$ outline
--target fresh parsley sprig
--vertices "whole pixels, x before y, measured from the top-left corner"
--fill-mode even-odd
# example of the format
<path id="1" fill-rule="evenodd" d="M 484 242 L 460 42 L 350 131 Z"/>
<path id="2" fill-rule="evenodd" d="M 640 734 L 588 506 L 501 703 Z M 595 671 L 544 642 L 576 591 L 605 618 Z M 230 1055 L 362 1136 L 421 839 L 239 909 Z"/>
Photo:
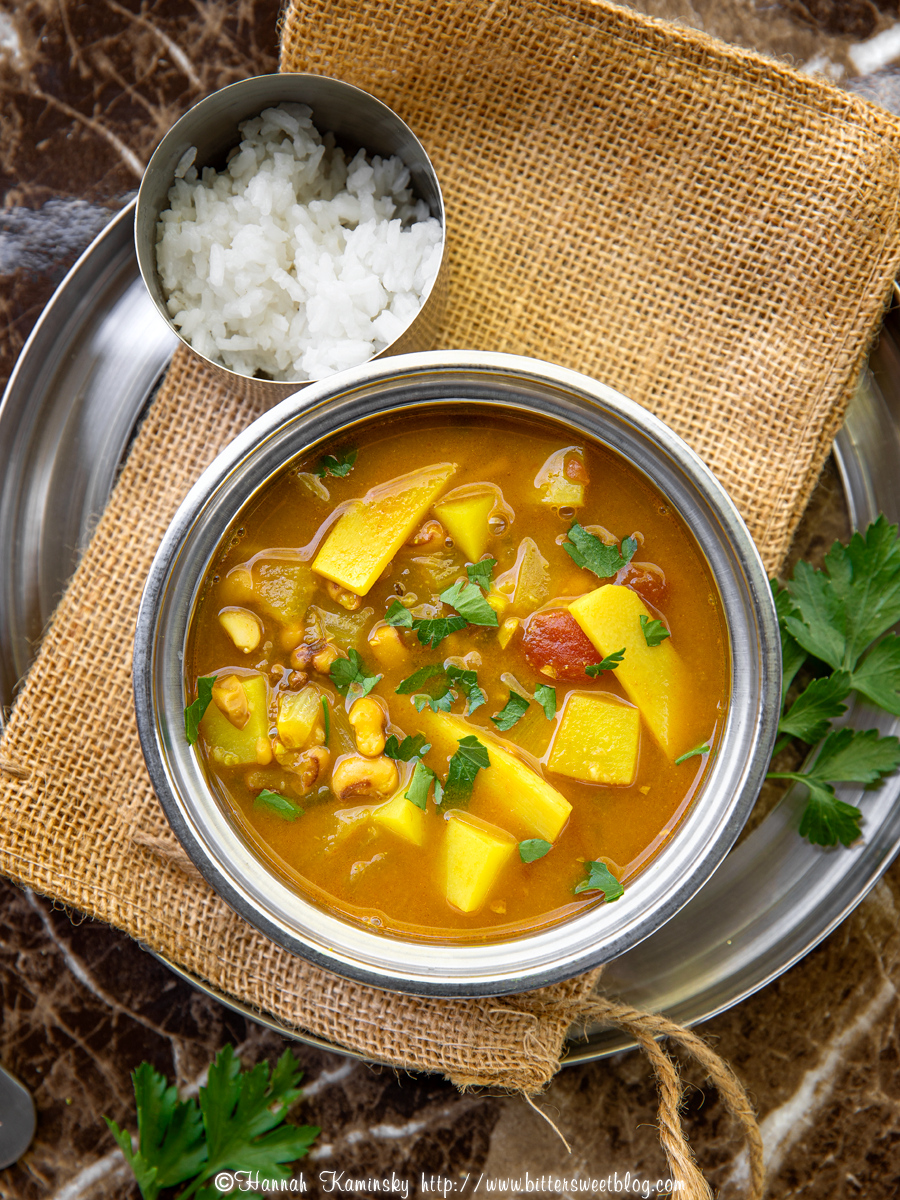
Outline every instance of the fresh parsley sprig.
<path id="1" fill-rule="evenodd" d="M 466 570 L 469 581 L 479 586 L 486 593 L 489 589 L 494 568 L 497 564 L 497 560 L 493 558 L 486 558 L 474 564 L 466 564 Z"/>
<path id="2" fill-rule="evenodd" d="M 434 789 L 435 804 L 440 805 L 443 795 L 443 789 L 440 781 L 436 773 L 419 759 L 416 763 L 413 775 L 408 789 L 404 794 L 406 799 L 424 811 L 427 805 L 428 795 L 433 785 Z"/>
<path id="3" fill-rule="evenodd" d="M 303 1095 L 298 1085 L 302 1074 L 291 1052 L 286 1050 L 271 1072 L 265 1061 L 244 1072 L 231 1045 L 224 1046 L 209 1069 L 207 1085 L 199 1089 L 199 1099 L 179 1100 L 177 1089 L 148 1063 L 143 1062 L 132 1075 L 137 1110 L 138 1148 L 134 1151 L 130 1134 L 108 1118 L 104 1118 L 134 1174 L 144 1200 L 156 1200 L 162 1190 L 190 1181 L 176 1199 L 185 1200 L 194 1195 L 210 1200 L 219 1193 L 210 1181 L 222 1170 L 251 1170 L 268 1183 L 289 1180 L 292 1174 L 285 1166 L 304 1156 L 321 1130 L 317 1127 L 285 1124 L 287 1112 Z"/>
<path id="4" fill-rule="evenodd" d="M 546 719 L 551 720 L 555 718 L 557 710 L 557 701 L 556 690 L 551 685 L 540 684 L 535 687 L 535 700 L 542 706 Z"/>
<path id="5" fill-rule="evenodd" d="M 436 618 L 416 618 L 396 599 L 385 612 L 385 619 L 389 625 L 415 631 L 421 644 L 435 648 L 449 635 L 466 627 L 466 619 L 458 615 Z"/>
<path id="6" fill-rule="evenodd" d="M 613 670 L 620 666 L 625 656 L 625 647 L 608 655 L 603 657 L 600 663 L 592 664 L 586 664 L 584 668 L 586 674 L 591 677 L 596 677 L 604 671 Z"/>
<path id="7" fill-rule="evenodd" d="M 518 693 L 510 689 L 509 698 L 505 705 L 491 720 L 496 726 L 499 731 L 504 732 L 513 727 L 524 715 L 529 706 L 529 701 Z"/>
<path id="8" fill-rule="evenodd" d="M 782 711 L 776 755 L 795 739 L 810 746 L 822 741 L 818 754 L 807 771 L 770 772 L 768 777 L 802 783 L 810 793 L 799 827 L 800 834 L 819 845 L 850 844 L 860 835 L 861 810 L 838 799 L 833 784 L 841 782 L 873 784 L 900 764 L 900 740 L 879 734 L 876 730 L 831 729 L 831 722 L 846 712 L 846 702 L 853 691 L 894 715 L 900 715 L 900 637 L 887 631 L 900 619 L 900 545 L 895 527 L 882 515 L 862 534 L 855 532 L 847 545 L 835 542 L 824 558 L 824 571 L 800 561 L 788 585 L 772 584 L 781 639 L 783 668 Z M 802 668 L 812 660 L 813 677 L 788 706 L 787 695 Z M 822 667 L 831 668 L 830 674 L 821 675 Z"/>
<path id="9" fill-rule="evenodd" d="M 665 640 L 670 637 L 670 633 L 662 621 L 658 619 L 653 619 L 642 613 L 639 618 L 646 645 L 651 648 L 658 646 Z"/>
<path id="10" fill-rule="evenodd" d="M 471 796 L 475 780 L 479 770 L 488 768 L 490 764 L 488 750 L 476 736 L 469 735 L 459 740 L 459 748 L 449 760 L 447 781 L 443 791 L 443 802 L 449 806 L 458 806 L 466 804 Z"/>
<path id="11" fill-rule="evenodd" d="M 408 762 L 415 758 L 421 758 L 431 749 L 431 745 L 425 741 L 425 736 L 421 733 L 405 736 L 402 742 L 398 742 L 396 735 L 391 735 L 387 738 L 383 752 L 385 756 L 398 761 Z"/>
<path id="12" fill-rule="evenodd" d="M 498 615 L 486 599 L 477 583 L 466 580 L 457 580 L 452 586 L 440 594 L 440 601 L 453 608 L 470 624 L 479 626 L 498 627 Z"/>
<path id="13" fill-rule="evenodd" d="M 586 530 L 576 522 L 569 529 L 563 548 L 578 566 L 589 570 L 600 578 L 610 578 L 630 562 L 637 549 L 638 542 L 630 536 L 623 539 L 620 550 L 617 544 L 608 544 Z"/>

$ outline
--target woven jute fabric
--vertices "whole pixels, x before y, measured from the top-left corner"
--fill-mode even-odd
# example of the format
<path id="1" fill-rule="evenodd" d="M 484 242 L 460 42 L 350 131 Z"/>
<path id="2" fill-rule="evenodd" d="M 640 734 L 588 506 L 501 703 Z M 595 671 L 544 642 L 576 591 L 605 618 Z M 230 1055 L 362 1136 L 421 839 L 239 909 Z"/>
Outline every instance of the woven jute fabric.
<path id="1" fill-rule="evenodd" d="M 778 564 L 841 416 L 898 263 L 898 126 L 884 113 L 771 63 L 606 5 L 466 3 L 295 3 L 284 19 L 283 68 L 334 74 L 375 92 L 410 121 L 434 159 L 447 201 L 453 291 L 444 345 L 520 352 L 588 371 L 649 406 L 682 433 L 730 488 L 771 568 Z M 191 483 L 222 446 L 257 415 L 250 404 L 225 392 L 191 356 L 179 351 L 136 439 L 107 510 L 57 610 L 0 745 L 0 871 L 69 905 L 118 926 L 229 996 L 367 1056 L 406 1067 L 440 1070 L 460 1084 L 491 1083 L 533 1091 L 553 1076 L 570 1022 L 581 1013 L 599 1016 L 594 975 L 519 997 L 453 1002 L 397 996 L 339 979 L 279 949 L 236 916 L 193 871 L 168 828 L 143 767 L 131 704 L 130 655 L 141 587 L 164 529 Z M 619 1013 L 619 1024 L 637 1030 L 637 1016 Z"/>

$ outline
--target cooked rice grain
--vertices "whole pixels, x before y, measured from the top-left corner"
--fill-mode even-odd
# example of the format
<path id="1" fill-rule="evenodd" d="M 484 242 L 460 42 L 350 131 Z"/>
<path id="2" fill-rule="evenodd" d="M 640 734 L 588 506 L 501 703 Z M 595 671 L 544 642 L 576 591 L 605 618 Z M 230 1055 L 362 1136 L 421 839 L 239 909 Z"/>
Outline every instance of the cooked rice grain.
<path id="1" fill-rule="evenodd" d="M 308 106 L 285 103 L 239 125 L 243 137 L 221 174 L 207 166 L 198 177 L 193 147 L 179 161 L 167 208 L 158 220 L 157 264 L 170 316 L 196 351 L 238 373 L 288 381 L 315 379 L 365 362 L 395 340 L 419 310 L 439 267 L 443 228 L 422 200 L 415 201 L 409 186 L 409 171 L 398 157 L 369 159 L 363 149 L 349 162 L 329 132 L 322 137 L 313 125 Z"/>

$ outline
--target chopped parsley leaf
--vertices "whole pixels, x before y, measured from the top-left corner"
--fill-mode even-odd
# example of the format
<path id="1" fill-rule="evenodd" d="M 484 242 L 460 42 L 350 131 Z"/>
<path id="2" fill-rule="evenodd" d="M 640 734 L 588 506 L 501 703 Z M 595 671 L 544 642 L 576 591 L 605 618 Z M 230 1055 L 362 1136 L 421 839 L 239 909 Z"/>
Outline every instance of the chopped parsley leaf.
<path id="1" fill-rule="evenodd" d="M 303 814 L 304 810 L 288 798 L 274 791 L 265 789 L 256 796 L 253 804 L 253 808 L 263 808 L 287 821 L 293 821 Z"/>
<path id="2" fill-rule="evenodd" d="M 708 743 L 703 743 L 686 752 L 674 760 L 674 765 L 679 765 L 693 757 L 703 755 L 709 753 L 710 747 Z"/>
<path id="3" fill-rule="evenodd" d="M 662 621 L 657 619 L 652 619 L 645 614 L 640 614 L 640 621 L 641 627 L 647 646 L 652 648 L 657 646 L 670 636 L 669 632 Z"/>
<path id="4" fill-rule="evenodd" d="M 535 699 L 542 706 L 546 719 L 551 720 L 555 717 L 557 710 L 557 700 L 555 688 L 549 685 L 540 684 L 535 687 Z"/>
<path id="5" fill-rule="evenodd" d="M 330 738 L 330 710 L 328 700 L 326 696 L 321 696 L 321 703 L 323 711 L 323 716 L 325 745 L 327 746 Z"/>
<path id="6" fill-rule="evenodd" d="M 348 475 L 356 462 L 359 450 L 351 446 L 337 457 L 330 455 L 326 455 L 321 458 L 314 473 L 323 480 L 329 475 L 336 477 L 344 477 Z"/>
<path id="7" fill-rule="evenodd" d="M 386 622 L 395 627 L 407 628 L 415 631 L 421 644 L 435 648 L 450 634 L 466 627 L 467 623 L 464 617 L 455 615 L 439 618 L 416 618 L 396 599 L 388 609 L 385 615 Z"/>
<path id="8" fill-rule="evenodd" d="M 461 691 L 465 695 L 467 703 L 467 714 L 471 714 L 487 700 L 478 684 L 476 671 L 462 668 L 455 665 L 432 664 L 424 667 L 402 681 L 396 689 L 397 694 L 413 696 L 413 703 L 420 713 L 427 704 L 432 712 L 449 710 Z"/>
<path id="9" fill-rule="evenodd" d="M 552 848 L 552 843 L 542 839 L 529 839 L 519 843 L 518 847 L 521 860 L 524 863 L 529 863 L 537 860 L 545 856 Z"/>
<path id="10" fill-rule="evenodd" d="M 197 698 L 184 709 L 185 735 L 189 745 L 195 744 L 198 738 L 200 722 L 212 699 L 212 690 L 216 682 L 217 676 L 200 677 L 197 682 Z"/>
<path id="11" fill-rule="evenodd" d="M 471 796 L 473 787 L 478 771 L 490 767 L 490 761 L 487 749 L 475 735 L 469 735 L 459 740 L 459 748 L 449 761 L 447 782 L 444 788 L 444 798 L 448 805 L 461 805 L 467 803 Z"/>
<path id="12" fill-rule="evenodd" d="M 486 558 L 474 564 L 466 564 L 466 571 L 470 582 L 478 586 L 487 592 L 490 585 L 493 571 L 498 561 L 493 558 Z"/>
<path id="13" fill-rule="evenodd" d="M 600 578 L 608 578 L 614 575 L 630 561 L 637 549 L 637 541 L 630 537 L 624 539 L 621 544 L 621 553 L 617 544 L 609 545 L 589 532 L 576 522 L 569 529 L 563 548 L 578 566 L 589 570 Z"/>
<path id="14" fill-rule="evenodd" d="M 597 890 L 603 891 L 606 903 L 618 900 L 625 893 L 622 885 L 605 864 L 601 862 L 590 861 L 583 864 L 588 873 L 588 878 L 577 884 L 574 889 L 575 893 Z"/>
<path id="15" fill-rule="evenodd" d="M 435 787 L 435 803 L 440 805 L 440 799 L 438 793 L 440 785 L 435 773 L 419 759 L 416 763 L 413 775 L 408 789 L 404 794 L 407 799 L 422 810 L 426 809 L 428 795 L 433 783 Z"/>
<path id="16" fill-rule="evenodd" d="M 509 729 L 521 719 L 529 707 L 529 701 L 514 691 L 510 689 L 509 698 L 505 706 L 496 716 L 492 716 L 491 720 L 501 732 Z"/>
<path id="17" fill-rule="evenodd" d="M 478 585 L 470 581 L 457 580 L 451 587 L 440 594 L 441 601 L 454 609 L 468 622 L 473 625 L 498 627 L 498 619 L 495 611 L 487 601 Z"/>
<path id="18" fill-rule="evenodd" d="M 359 697 L 367 695 L 376 685 L 382 677 L 381 674 L 373 676 L 367 675 L 361 657 L 355 649 L 349 649 L 347 658 L 338 658 L 331 664 L 329 675 L 335 686 L 341 694 L 346 695 L 352 686 Z"/>
<path id="19" fill-rule="evenodd" d="M 403 742 L 398 742 L 396 735 L 391 735 L 387 738 L 383 753 L 388 757 L 397 761 L 407 762 L 415 758 L 421 758 L 431 749 L 430 744 L 426 743 L 424 735 L 420 733 L 404 737 Z"/>

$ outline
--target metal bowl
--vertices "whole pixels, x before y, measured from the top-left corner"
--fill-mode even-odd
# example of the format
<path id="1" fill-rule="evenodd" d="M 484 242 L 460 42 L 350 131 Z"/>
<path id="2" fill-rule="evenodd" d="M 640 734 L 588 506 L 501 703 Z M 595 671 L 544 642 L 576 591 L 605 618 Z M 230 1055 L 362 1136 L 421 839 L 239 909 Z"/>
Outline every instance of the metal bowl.
<path id="1" fill-rule="evenodd" d="M 138 727 L 149 772 L 174 831 L 203 875 L 237 912 L 280 945 L 338 973 L 389 989 L 439 996 L 494 995 L 551 984 L 619 956 L 670 919 L 708 879 L 733 844 L 759 791 L 774 741 L 780 701 L 780 644 L 767 577 L 749 533 L 729 498 L 695 453 L 663 423 L 623 395 L 578 373 L 523 357 L 476 352 L 442 352 L 410 355 L 370 364 L 313 384 L 260 418 L 221 454 L 195 485 L 173 520 L 151 568 L 138 619 L 134 656 L 134 679 Z M 271 873 L 244 840 L 208 786 L 199 758 L 183 737 L 183 714 L 187 693 L 184 663 L 189 626 L 205 573 L 229 524 L 275 471 L 325 437 L 353 430 L 374 416 L 409 414 L 464 403 L 476 419 L 480 409 L 548 417 L 616 450 L 646 475 L 692 530 L 718 586 L 729 637 L 731 668 L 729 710 L 720 746 L 702 789 L 671 839 L 615 905 L 595 907 L 547 930 L 481 945 L 434 945 L 366 931 L 304 900 Z"/>
<path id="2" fill-rule="evenodd" d="M 446 229 L 443 198 L 435 171 L 420 141 L 398 115 L 371 94 L 337 79 L 319 75 L 282 73 L 255 77 L 232 84 L 205 98 L 187 112 L 164 137 L 151 158 L 139 188 L 135 218 L 135 244 L 140 273 L 158 312 L 178 338 L 233 391 L 273 404 L 296 392 L 307 380 L 280 382 L 239 374 L 197 352 L 171 320 L 155 262 L 159 214 L 170 206 L 168 196 L 179 161 L 192 146 L 197 150 L 194 166 L 223 169 L 229 151 L 240 142 L 239 124 L 268 108 L 287 102 L 309 105 L 313 121 L 320 133 L 332 132 L 341 146 L 354 152 L 362 146 L 371 154 L 399 156 L 409 169 L 413 193 L 428 204 L 431 213 Z M 445 233 L 439 269 L 426 294 L 423 305 L 398 337 L 375 357 L 431 349 L 437 345 L 446 300 L 447 280 Z"/>

